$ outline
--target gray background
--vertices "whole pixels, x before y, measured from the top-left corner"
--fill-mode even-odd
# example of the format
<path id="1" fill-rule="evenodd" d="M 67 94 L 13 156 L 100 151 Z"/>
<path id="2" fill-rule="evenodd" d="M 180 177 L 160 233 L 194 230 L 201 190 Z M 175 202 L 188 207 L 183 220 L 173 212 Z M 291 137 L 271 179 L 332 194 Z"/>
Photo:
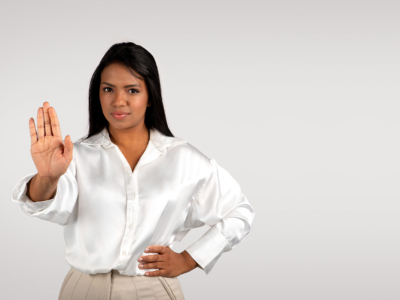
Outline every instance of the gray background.
<path id="1" fill-rule="evenodd" d="M 18 206 L 10 201 L 11 191 L 21 177 L 36 170 L 30 155 L 29 117 L 36 119 L 37 109 L 46 101 L 56 108 L 63 137 L 69 134 L 74 142 L 87 132 L 87 96 L 90 77 L 101 58 L 112 44 L 130 40 L 143 46 L 155 56 L 159 68 L 168 122 L 174 135 L 185 139 L 214 159 L 237 179 L 256 212 L 256 219 L 251 232 L 235 249 L 223 255 L 209 275 L 198 269 L 179 277 L 187 300 L 214 299 L 316 299 L 399 299 L 400 264 L 399 217 L 400 146 L 399 142 L 400 22 L 399 1 L 201 1 L 2 1 L 0 8 L 0 83 L 3 112 L 1 119 L 1 192 L 3 196 L 1 226 L 1 290 L 3 299 L 56 299 L 62 282 L 69 268 L 64 259 L 64 240 L 61 226 L 25 215 Z M 180 252 L 202 235 L 209 227 L 190 232 L 173 250 Z"/>

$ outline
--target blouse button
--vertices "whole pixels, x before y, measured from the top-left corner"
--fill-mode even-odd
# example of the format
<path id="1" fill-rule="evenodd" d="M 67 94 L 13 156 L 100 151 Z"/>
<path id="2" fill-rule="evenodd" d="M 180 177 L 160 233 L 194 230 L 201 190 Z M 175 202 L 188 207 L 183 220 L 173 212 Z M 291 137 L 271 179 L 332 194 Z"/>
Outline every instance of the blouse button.
<path id="1" fill-rule="evenodd" d="M 122 254 L 125 255 L 126 253 L 126 251 L 123 251 Z"/>

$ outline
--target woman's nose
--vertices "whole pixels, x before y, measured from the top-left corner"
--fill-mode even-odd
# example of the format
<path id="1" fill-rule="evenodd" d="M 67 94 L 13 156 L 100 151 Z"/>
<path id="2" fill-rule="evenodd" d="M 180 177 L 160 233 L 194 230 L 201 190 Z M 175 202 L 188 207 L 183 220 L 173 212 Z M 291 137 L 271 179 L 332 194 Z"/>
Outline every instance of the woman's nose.
<path id="1" fill-rule="evenodd" d="M 115 106 L 125 105 L 126 103 L 126 94 L 125 96 L 124 91 L 123 91 L 116 93 L 116 95 L 114 101 Z"/>

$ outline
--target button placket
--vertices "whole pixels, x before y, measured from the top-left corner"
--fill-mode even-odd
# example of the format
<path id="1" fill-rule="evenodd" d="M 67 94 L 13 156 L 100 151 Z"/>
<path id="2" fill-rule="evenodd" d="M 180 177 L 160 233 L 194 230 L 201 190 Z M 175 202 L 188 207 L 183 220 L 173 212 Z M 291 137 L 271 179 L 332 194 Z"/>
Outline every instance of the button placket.
<path id="1" fill-rule="evenodd" d="M 131 167 L 122 153 L 118 147 L 115 148 L 120 158 L 123 163 L 125 181 L 126 195 L 126 222 L 124 235 L 120 247 L 120 254 L 118 262 L 118 267 L 125 267 L 128 259 L 129 247 L 130 243 L 129 240 L 133 226 L 131 226 L 133 217 L 133 197 L 135 193 L 134 190 L 134 186 L 132 183 L 133 178 L 132 173 Z"/>
<path id="2" fill-rule="evenodd" d="M 131 171 L 128 176 L 128 174 L 127 173 L 126 180 L 126 192 L 127 196 L 126 215 L 126 227 L 121 247 L 122 251 L 122 255 L 121 262 L 122 260 L 122 264 L 124 267 L 127 261 L 127 251 L 130 243 L 129 238 L 131 236 L 131 232 L 133 227 L 133 206 L 134 208 L 133 201 L 135 192 L 134 191 L 134 185 L 132 184 L 133 178 Z"/>
<path id="3" fill-rule="evenodd" d="M 128 192 L 127 190 L 128 197 L 127 208 L 128 212 L 127 225 L 130 235 L 132 233 L 130 232 L 133 227 L 134 218 L 134 214 L 135 208 L 134 210 L 135 193 L 136 195 L 134 181 L 134 176 L 133 174 L 130 178 L 127 187 L 128 185 Z"/>
<path id="4" fill-rule="evenodd" d="M 132 227 L 134 225 L 136 226 L 138 216 L 139 204 L 138 191 L 139 189 L 138 184 L 137 173 L 136 171 L 133 175 L 133 183 L 135 191 L 136 191 L 134 197 L 134 210 L 133 212 L 134 218 Z"/>

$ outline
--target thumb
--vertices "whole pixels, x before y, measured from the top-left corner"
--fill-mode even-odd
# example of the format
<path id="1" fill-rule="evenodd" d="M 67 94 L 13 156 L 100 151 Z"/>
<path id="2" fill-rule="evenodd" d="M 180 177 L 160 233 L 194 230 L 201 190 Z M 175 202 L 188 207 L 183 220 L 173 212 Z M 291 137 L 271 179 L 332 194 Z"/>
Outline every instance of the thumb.
<path id="1" fill-rule="evenodd" d="M 70 161 L 72 160 L 73 152 L 73 144 L 69 135 L 67 135 L 64 142 L 64 156 L 66 157 L 68 161 Z"/>

